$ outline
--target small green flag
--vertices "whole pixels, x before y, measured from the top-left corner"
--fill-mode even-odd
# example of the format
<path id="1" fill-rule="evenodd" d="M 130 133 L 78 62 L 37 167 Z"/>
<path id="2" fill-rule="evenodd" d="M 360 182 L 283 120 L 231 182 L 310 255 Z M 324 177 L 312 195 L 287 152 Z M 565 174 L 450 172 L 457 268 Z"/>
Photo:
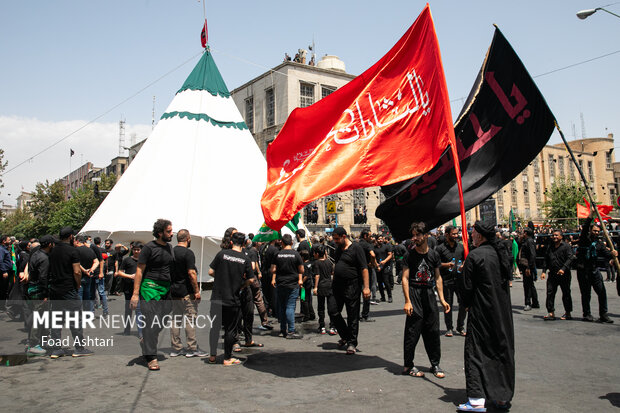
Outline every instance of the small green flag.
<path id="1" fill-rule="evenodd" d="M 281 237 L 280 232 L 270 229 L 264 222 L 257 234 L 256 234 L 252 240 L 254 242 L 269 242 L 273 240 L 280 239 Z"/>
<path id="2" fill-rule="evenodd" d="M 455 227 L 457 226 L 456 221 L 456 220 L 454 217 L 452 220 L 452 226 Z"/>
<path id="3" fill-rule="evenodd" d="M 299 211 L 285 226 L 289 228 L 292 232 L 296 232 L 299 228 L 298 227 L 299 222 L 301 218 L 301 215 Z"/>

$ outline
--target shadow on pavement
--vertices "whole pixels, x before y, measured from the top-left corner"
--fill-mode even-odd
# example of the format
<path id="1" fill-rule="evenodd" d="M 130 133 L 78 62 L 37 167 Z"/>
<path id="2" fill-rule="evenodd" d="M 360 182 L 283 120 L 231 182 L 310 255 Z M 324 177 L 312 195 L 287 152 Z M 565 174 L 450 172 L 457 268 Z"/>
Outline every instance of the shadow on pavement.
<path id="1" fill-rule="evenodd" d="M 371 307 L 370 316 L 371 318 L 382 317 L 392 316 L 399 315 L 404 315 L 404 312 L 402 308 L 393 310 L 384 310 L 374 311 Z"/>
<path id="2" fill-rule="evenodd" d="M 454 404 L 456 406 L 467 401 L 467 397 L 466 390 L 463 388 L 455 389 L 457 388 L 451 388 L 445 387 L 425 377 L 422 379 L 440 388 L 445 392 L 444 396 L 439 397 L 440 400 Z"/>
<path id="3" fill-rule="evenodd" d="M 350 356 L 343 353 L 327 352 L 294 352 L 274 353 L 263 352 L 249 355 L 243 366 L 250 369 L 286 378 L 309 377 L 321 375 L 369 369 L 384 368 L 390 371 L 401 368 L 396 364 L 376 356 L 366 356 L 358 354 Z"/>
<path id="4" fill-rule="evenodd" d="M 610 403 L 615 407 L 620 408 L 620 393 L 609 393 L 607 394 L 599 397 L 599 399 L 604 400 L 609 400 Z"/>

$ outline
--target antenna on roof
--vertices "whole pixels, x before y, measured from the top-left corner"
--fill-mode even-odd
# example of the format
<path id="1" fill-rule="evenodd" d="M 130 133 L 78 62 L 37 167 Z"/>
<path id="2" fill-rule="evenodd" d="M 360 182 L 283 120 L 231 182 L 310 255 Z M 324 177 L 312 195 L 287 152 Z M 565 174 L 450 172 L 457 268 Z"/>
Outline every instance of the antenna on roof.
<path id="1" fill-rule="evenodd" d="M 155 121 L 155 104 L 156 98 L 157 97 L 153 96 L 153 100 L 152 115 L 152 129 L 154 129 Z"/>
<path id="2" fill-rule="evenodd" d="M 581 125 L 582 133 L 582 139 L 585 139 L 586 137 L 585 121 L 584 120 L 583 112 L 580 112 Z"/>
<path id="3" fill-rule="evenodd" d="M 119 156 L 122 156 L 125 145 L 125 121 L 122 117 L 122 115 L 121 114 L 121 119 L 119 122 Z"/>

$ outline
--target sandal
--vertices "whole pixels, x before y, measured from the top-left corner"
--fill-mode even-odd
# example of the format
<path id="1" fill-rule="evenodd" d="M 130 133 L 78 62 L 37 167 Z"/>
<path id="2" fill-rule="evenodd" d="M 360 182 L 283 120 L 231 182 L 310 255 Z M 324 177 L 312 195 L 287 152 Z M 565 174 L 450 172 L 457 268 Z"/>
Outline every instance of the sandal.
<path id="1" fill-rule="evenodd" d="M 412 367 L 408 372 L 407 374 L 412 377 L 423 377 L 425 376 L 424 372 L 421 371 L 415 367 Z"/>
<path id="2" fill-rule="evenodd" d="M 556 317 L 554 315 L 550 314 L 547 315 L 542 318 L 546 321 L 552 321 L 556 320 Z"/>
<path id="3" fill-rule="evenodd" d="M 232 358 L 228 360 L 224 360 L 223 363 L 224 366 L 228 366 L 237 365 L 241 364 L 241 361 L 239 359 L 235 358 Z"/>
<path id="4" fill-rule="evenodd" d="M 471 405 L 469 401 L 467 403 L 461 404 L 457 407 L 457 411 L 472 412 L 485 412 L 488 410 L 483 406 L 475 406 Z"/>
<path id="5" fill-rule="evenodd" d="M 148 362 L 148 369 L 151 371 L 159 371 L 160 369 L 159 365 L 158 364 L 158 360 L 156 359 L 154 359 Z"/>
<path id="6" fill-rule="evenodd" d="M 244 344 L 244 347 L 264 347 L 264 345 L 260 343 L 257 343 L 253 341 L 253 342 L 248 344 Z"/>
<path id="7" fill-rule="evenodd" d="M 208 362 L 210 364 L 215 364 L 216 362 L 216 357 L 215 355 L 211 355 L 210 357 L 209 355 Z"/>
<path id="8" fill-rule="evenodd" d="M 559 319 L 564 320 L 572 320 L 572 316 L 569 314 L 565 314 Z"/>
<path id="9" fill-rule="evenodd" d="M 340 339 L 337 343 L 338 347 L 343 347 L 347 345 L 347 341 L 343 339 Z"/>
<path id="10" fill-rule="evenodd" d="M 242 350 L 241 346 L 237 343 L 236 342 L 233 346 L 233 352 L 241 352 Z"/>
<path id="11" fill-rule="evenodd" d="M 435 375 L 434 376 L 441 379 L 445 378 L 445 374 L 443 370 L 438 366 L 434 366 L 431 368 L 431 372 Z"/>

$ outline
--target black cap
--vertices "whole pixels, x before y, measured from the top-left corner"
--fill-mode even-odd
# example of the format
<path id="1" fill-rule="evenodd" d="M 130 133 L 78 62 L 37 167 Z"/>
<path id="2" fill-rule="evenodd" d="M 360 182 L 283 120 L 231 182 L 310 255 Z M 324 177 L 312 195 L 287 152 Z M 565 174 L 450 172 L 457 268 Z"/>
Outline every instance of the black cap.
<path id="1" fill-rule="evenodd" d="M 343 236 L 347 235 L 347 232 L 345 228 L 341 227 L 338 227 L 333 230 L 333 234 L 341 236 Z"/>
<path id="2" fill-rule="evenodd" d="M 59 235 L 60 239 L 65 239 L 69 237 L 71 235 L 76 235 L 77 232 L 72 229 L 72 227 L 68 226 L 66 227 L 64 227 L 60 230 Z"/>
<path id="3" fill-rule="evenodd" d="M 495 225 L 491 223 L 478 220 L 474 225 L 475 230 L 480 234 L 486 238 L 488 240 L 492 240 L 490 239 L 495 238 L 496 234 Z"/>
<path id="4" fill-rule="evenodd" d="M 50 235 L 45 235 L 41 237 L 39 241 L 42 248 L 43 247 L 44 248 L 51 244 L 55 242 L 54 237 L 53 237 Z"/>

